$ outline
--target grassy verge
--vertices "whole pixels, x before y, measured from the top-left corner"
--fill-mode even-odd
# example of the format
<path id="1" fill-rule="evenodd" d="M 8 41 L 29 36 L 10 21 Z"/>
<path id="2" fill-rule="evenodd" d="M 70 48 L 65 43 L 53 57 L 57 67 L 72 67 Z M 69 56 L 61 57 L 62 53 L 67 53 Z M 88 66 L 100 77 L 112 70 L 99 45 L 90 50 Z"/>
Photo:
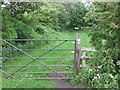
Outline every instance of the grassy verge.
<path id="1" fill-rule="evenodd" d="M 4 80 L 3 83 L 3 88 L 53 88 L 55 87 L 55 83 L 47 80 Z M 88 33 L 90 32 L 86 31 L 79 31 L 69 32 L 65 31 L 67 32 L 61 32 L 61 36 L 60 39 L 75 39 L 76 32 L 81 34 L 81 47 L 92 47 L 89 43 Z M 72 59 L 40 59 L 38 60 L 48 65 L 73 65 L 74 60 Z M 73 53 L 70 51 L 52 51 L 50 52 L 43 57 L 74 57 L 74 53 Z M 52 75 L 50 74 L 15 74 L 13 75 L 17 78 L 42 78 L 49 77 Z M 23 69 L 19 72 L 47 72 L 52 72 L 52 71 L 45 67 L 27 67 Z M 33 60 L 31 59 L 17 59 L 15 60 L 10 60 L 4 65 L 25 65 L 31 61 Z M 38 46 L 36 49 L 50 49 L 61 43 L 63 41 L 49 41 L 51 42 L 46 45 L 41 47 Z M 72 42 L 74 41 L 67 41 L 62 45 L 55 49 L 74 49 L 74 44 Z M 25 51 L 25 52 L 34 57 L 37 57 L 46 52 L 47 51 Z M 50 67 L 56 70 L 58 70 L 74 72 L 74 68 L 72 67 Z M 14 72 L 21 67 L 7 67 L 3 69 L 3 70 L 7 72 Z M 35 61 L 30 65 L 41 65 L 41 64 Z M 21 52 L 21 55 L 14 57 L 27 57 L 25 54 L 24 56 Z M 73 76 L 73 74 L 66 74 L 69 76 Z M 3 77 L 6 77 L 6 75 L 3 75 Z M 54 39 L 53 37 L 52 39 Z"/>

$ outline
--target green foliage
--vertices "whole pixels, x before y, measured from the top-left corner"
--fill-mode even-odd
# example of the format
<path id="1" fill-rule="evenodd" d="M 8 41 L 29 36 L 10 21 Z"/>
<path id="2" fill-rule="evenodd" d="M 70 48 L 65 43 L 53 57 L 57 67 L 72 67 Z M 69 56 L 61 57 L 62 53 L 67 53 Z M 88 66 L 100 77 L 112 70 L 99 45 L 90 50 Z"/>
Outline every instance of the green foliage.
<path id="1" fill-rule="evenodd" d="M 117 3 L 95 3 L 95 7 L 99 7 L 99 9 L 94 10 L 93 14 L 94 13 L 99 13 L 97 12 L 101 13 L 101 14 L 97 20 L 98 23 L 94 25 L 94 27 L 91 33 L 91 43 L 96 47 L 97 51 L 98 49 L 101 53 L 102 51 L 101 55 L 101 57 L 104 52 L 104 58 L 108 59 L 109 61 L 110 59 L 113 60 L 114 64 L 116 64 L 117 60 L 119 60 L 120 57 L 118 56 L 120 49 L 119 44 L 120 46 L 119 40 L 120 42 L 120 36 L 119 38 L 120 33 L 119 29 L 118 16 L 118 9 L 119 3 L 115 2 Z"/>
<path id="2" fill-rule="evenodd" d="M 22 22 L 15 18 L 13 18 L 8 10 L 4 8 L 3 11 L 3 20 L 2 18 L 3 24 L 2 30 L 3 34 L 3 38 L 6 39 L 13 39 L 17 38 L 21 39 L 24 38 L 22 39 L 27 38 L 25 39 L 29 38 L 32 38 L 31 33 L 33 33 L 33 32 L 30 27 L 25 25 L 26 24 Z"/>
<path id="3" fill-rule="evenodd" d="M 60 13 L 59 8 L 60 8 L 60 4 L 54 3 L 38 3 L 37 6 L 38 4 L 38 9 L 37 9 L 32 12 L 27 14 L 28 13 L 24 14 L 24 16 L 25 18 L 33 20 L 35 23 L 39 23 L 45 26 L 48 26 L 54 29 L 55 29 L 59 28 L 58 23 L 58 14 Z"/>
<path id="4" fill-rule="evenodd" d="M 3 26 L 2 30 L 3 34 L 3 38 L 9 39 L 13 39 L 17 38 L 21 39 L 23 38 L 25 39 L 30 38 L 34 38 L 33 32 L 34 34 L 36 33 L 36 28 L 39 27 L 44 26 L 48 28 L 54 29 L 54 30 L 58 31 L 59 29 L 63 31 L 63 29 L 67 28 L 68 26 L 71 27 L 77 26 L 80 27 L 85 25 L 82 25 L 84 21 L 83 18 L 87 11 L 83 4 L 79 3 L 64 3 L 66 4 L 58 3 L 34 3 L 16 2 L 18 3 L 13 2 L 5 8 L 2 9 L 3 15 Z M 39 29 L 39 33 L 37 32 L 39 34 L 43 32 L 41 28 L 41 32 Z M 71 13 L 70 9 L 71 10 L 74 9 Z M 47 30 L 46 34 L 48 32 Z M 41 26 L 38 26 L 39 25 Z"/>
<path id="5" fill-rule="evenodd" d="M 68 26 L 70 23 L 70 18 L 69 14 L 71 14 L 66 10 L 65 6 L 67 5 L 63 3 L 62 5 L 61 3 L 61 7 L 59 9 L 60 12 L 58 16 L 58 21 L 60 28 L 61 31 L 63 31 L 68 28 Z"/>
<path id="6" fill-rule="evenodd" d="M 2 31 L 3 39 L 12 39 L 17 38 L 16 28 L 14 28 L 15 25 L 14 24 L 16 23 L 16 19 L 15 19 L 11 17 L 10 18 L 10 14 L 7 9 L 4 9 L 3 16 L 2 20 L 3 18 L 2 22 L 3 20 L 3 24 Z"/>
<path id="7" fill-rule="evenodd" d="M 66 8 L 67 6 L 67 4 L 59 3 L 44 3 L 42 2 L 38 3 L 34 3 L 28 2 L 30 3 L 22 2 L 11 2 L 9 6 L 8 4 L 7 7 L 3 8 L 2 11 L 3 14 L 2 15 L 3 23 L 2 32 L 3 39 L 44 39 L 42 38 L 47 39 L 47 38 L 49 39 L 53 37 L 53 35 L 55 39 L 61 35 L 60 32 L 55 32 L 59 30 L 65 31 L 64 29 L 68 27 L 70 24 L 70 22 L 73 23 L 72 20 L 70 20 L 71 17 L 75 15 L 75 14 L 72 15 L 70 11 L 67 9 L 71 9 L 70 8 Z M 42 44 L 42 41 L 41 43 L 37 42 L 13 42 L 13 44 L 18 46 L 19 47 L 25 47 L 26 44 L 26 48 L 35 47 L 35 45 Z M 86 8 L 80 3 L 75 3 L 77 4 L 72 3 L 69 5 L 74 5 L 75 9 L 80 11 L 81 10 Z M 6 51 L 5 52 L 3 55 L 4 56 L 10 57 L 13 54 L 9 54 L 12 52 Z M 4 49 L 5 48 L 9 49 L 12 47 L 8 47 L 5 43 L 2 43 Z M 79 17 L 75 17 L 76 18 L 80 19 L 79 18 Z M 84 15 L 82 14 L 81 14 L 82 16 Z M 78 14 L 76 15 L 78 16 Z M 47 41 L 46 43 L 48 43 Z M 16 53 L 17 55 L 17 52 Z"/>
<path id="8" fill-rule="evenodd" d="M 80 27 L 87 26 L 84 24 L 86 24 L 83 17 L 85 16 L 87 12 L 87 8 L 85 7 L 83 3 L 65 3 L 65 5 L 66 9 L 69 14 L 70 22 L 69 27 L 73 28 L 76 27 L 82 28 Z"/>
<path id="9" fill-rule="evenodd" d="M 58 32 L 57 32 L 51 28 L 47 26 L 44 26 L 40 24 L 38 25 L 36 25 L 36 27 L 35 31 L 39 34 L 43 35 L 44 37 L 49 39 L 53 37 L 53 34 L 55 38 L 59 37 L 61 34 Z"/>
<path id="10" fill-rule="evenodd" d="M 119 44 L 120 38 L 119 36 L 120 34 L 118 18 L 118 8 L 120 3 L 117 2 L 113 3 L 103 2 L 105 3 L 98 2 L 94 3 L 93 3 L 90 10 L 86 15 L 85 17 L 84 17 L 89 26 L 91 31 L 90 35 L 91 39 L 91 43 L 97 50 L 97 52 L 93 56 L 98 58 L 91 60 L 91 62 L 87 62 L 88 64 L 88 69 L 80 69 L 80 72 L 78 78 L 80 78 L 75 80 L 78 82 L 78 84 L 82 85 L 86 87 L 106 88 L 117 88 L 118 86 L 117 78 L 118 74 L 119 66 L 116 65 L 118 59 L 119 61 L 120 57 L 119 55 L 120 49 L 120 42 Z M 89 71 L 89 70 L 91 70 L 90 74 Z M 88 75 L 87 77 L 86 74 Z M 85 72 L 87 71 L 87 73 Z"/>
<path id="11" fill-rule="evenodd" d="M 42 25 L 42 23 L 37 21 L 38 18 L 36 17 L 37 19 L 34 18 L 34 15 L 31 16 L 31 13 L 33 13 L 33 7 L 28 5 L 28 4 L 29 3 L 19 3 L 15 4 L 15 3 L 11 3 L 12 6 L 14 4 L 14 8 L 13 6 L 11 7 L 8 6 L 8 7 L 2 9 L 3 14 L 2 15 L 3 26 L 2 29 L 2 38 L 5 39 L 43 39 L 52 38 L 54 35 L 54 39 L 55 38 L 59 37 L 60 33 L 57 32 L 52 28 L 48 25 L 44 23 L 46 25 Z M 47 42 L 11 42 L 11 43 L 19 48 L 34 48 L 38 45 L 44 44 L 45 43 L 49 43 Z M 14 52 L 10 51 L 3 51 L 2 53 L 3 57 L 14 57 L 14 55 L 17 55 L 22 54 L 17 51 Z M 13 48 L 8 45 L 4 43 L 2 43 L 3 49 L 11 49 Z M 54 12 L 54 9 L 52 12 L 52 7 L 50 13 Z M 28 11 L 28 9 L 29 9 L 32 8 L 32 10 Z M 24 6 L 27 5 L 29 6 L 27 7 Z M 35 2 L 34 4 L 36 4 L 35 6 L 37 5 Z M 39 14 L 38 12 L 37 16 Z M 41 24 L 36 24 L 39 23 Z M 45 13 L 45 10 L 44 11 Z M 45 21 L 45 18 L 44 19 Z"/>
<path id="12" fill-rule="evenodd" d="M 37 7 L 36 3 L 28 2 L 11 2 L 10 4 L 5 7 L 11 12 L 11 16 L 16 18 L 20 20 L 23 13 L 27 12 L 28 13 L 29 13 L 37 9 Z"/>

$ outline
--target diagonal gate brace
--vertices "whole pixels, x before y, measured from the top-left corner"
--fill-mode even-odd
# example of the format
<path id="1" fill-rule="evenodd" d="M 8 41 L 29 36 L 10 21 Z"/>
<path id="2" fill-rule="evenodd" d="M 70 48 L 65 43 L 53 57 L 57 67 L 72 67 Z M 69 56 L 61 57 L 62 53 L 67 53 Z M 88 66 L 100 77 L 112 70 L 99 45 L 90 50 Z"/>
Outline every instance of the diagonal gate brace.
<path id="1" fill-rule="evenodd" d="M 66 77 L 62 74 L 61 74 L 55 70 L 49 67 L 45 64 L 39 61 L 38 59 L 43 56 L 50 52 L 50 51 L 54 51 L 53 50 L 61 45 L 67 41 L 67 40 L 64 41 L 55 47 L 48 51 L 36 58 L 33 57 L 20 49 L 10 43 L 5 40 L 2 40 L 5 42 L 16 49 L 20 51 L 31 58 L 32 60 L 33 58 L 33 60 L 24 66 L 19 69 L 10 75 L 12 76 L 13 75 L 24 68 L 24 67 L 28 67 L 27 66 L 35 61 L 39 62 L 40 63 L 46 67 L 51 70 L 64 77 Z M 11 76 L 9 76 L 5 79 L 7 79 Z"/>
<path id="2" fill-rule="evenodd" d="M 2 70 L 0 70 L 2 72 L 5 74 L 9 75 L 7 76 L 14 78 L 15 79 L 17 79 L 8 73 Z"/>

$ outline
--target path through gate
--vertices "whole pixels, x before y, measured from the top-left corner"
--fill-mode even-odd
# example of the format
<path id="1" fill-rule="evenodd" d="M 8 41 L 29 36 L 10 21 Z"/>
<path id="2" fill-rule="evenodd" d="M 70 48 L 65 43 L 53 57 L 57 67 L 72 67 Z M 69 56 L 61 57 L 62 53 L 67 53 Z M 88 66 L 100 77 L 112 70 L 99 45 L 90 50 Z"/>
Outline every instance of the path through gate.
<path id="1" fill-rule="evenodd" d="M 0 58 L 0 59 L 4 60 L 5 59 L 11 60 L 12 59 L 33 59 L 30 61 L 28 61 L 26 65 L 4 65 L 0 66 L 1 67 L 1 71 L 3 75 L 8 75 L 4 78 L 2 79 L 73 79 L 74 77 L 67 76 L 66 74 L 68 73 L 76 75 L 79 73 L 79 68 L 82 67 L 86 67 L 86 59 L 90 59 L 93 57 L 87 57 L 86 55 L 86 51 L 95 51 L 95 49 L 89 48 L 81 48 L 80 45 L 80 34 L 77 34 L 76 37 L 76 39 L 0 39 L 2 41 L 10 46 L 14 48 L 15 49 L 0 49 L 3 51 L 10 51 L 10 50 L 14 51 L 16 50 L 22 53 L 27 56 L 29 57 L 22 58 L 24 57 L 16 58 L 10 58 L 4 57 Z M 50 49 L 21 49 L 12 44 L 11 41 L 17 41 L 15 42 L 20 41 L 18 42 L 27 41 L 62 41 L 59 44 L 54 47 Z M 48 65 L 48 64 L 41 61 L 41 59 L 47 59 L 45 58 L 50 59 L 70 59 L 74 62 L 73 63 L 72 65 Z M 51 74 L 55 73 L 59 75 L 59 77 L 48 77 L 50 78 L 46 77 L 32 78 L 16 78 L 15 75 L 16 74 L 26 74 L 24 73 L 31 74 L 35 74 L 37 73 L 42 74 L 46 73 L 47 74 Z M 63 52 L 62 51 L 64 50 L 67 51 L 69 50 L 74 52 L 74 56 L 72 57 L 44 57 L 45 55 L 51 53 L 49 52 L 57 51 L 55 50 Z M 45 67 L 51 71 L 49 72 L 37 72 L 37 69 L 36 72 L 25 72 L 27 71 L 22 72 L 20 71 L 27 67 Z M 74 44 L 74 48 L 72 49 L 56 49 L 60 46 L 67 42 L 69 42 L 72 41 L 71 43 L 73 42 Z M 31 51 L 34 50 L 44 50 L 46 51 L 37 57 L 34 57 L 31 55 L 25 52 L 26 51 Z M 54 68 L 51 67 L 73 67 L 73 71 L 71 72 L 62 72 L 64 71 L 60 72 L 58 71 Z M 17 69 L 13 72 L 6 72 L 4 68 L 9 68 L 11 67 L 15 68 L 14 69 L 19 67 L 19 69 Z M 33 64 L 35 61 L 36 63 L 37 61 L 38 65 L 30 65 Z M 82 56 L 79 56 L 82 54 L 80 54 L 83 50 Z M 80 59 L 82 62 L 82 64 L 80 64 Z"/>

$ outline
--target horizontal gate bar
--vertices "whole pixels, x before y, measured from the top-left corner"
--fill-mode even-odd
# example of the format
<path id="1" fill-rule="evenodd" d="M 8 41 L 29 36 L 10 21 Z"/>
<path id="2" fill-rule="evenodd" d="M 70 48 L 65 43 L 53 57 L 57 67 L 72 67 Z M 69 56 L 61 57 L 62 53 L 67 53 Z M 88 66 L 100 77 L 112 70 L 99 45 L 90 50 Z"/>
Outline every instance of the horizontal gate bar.
<path id="1" fill-rule="evenodd" d="M 24 51 L 28 51 L 31 50 L 29 51 L 34 50 L 52 50 L 50 49 L 20 49 Z M 8 51 L 12 50 L 13 51 L 17 51 L 19 49 L 0 49 L 0 50 L 4 51 Z M 53 49 L 56 50 L 75 50 L 73 49 Z"/>
<path id="2" fill-rule="evenodd" d="M 25 65 L 8 65 L 6 66 L 0 66 L 1 67 L 23 67 Z M 43 65 L 29 65 L 26 67 L 41 67 L 45 65 Z M 73 65 L 46 65 L 49 66 L 75 66 Z"/>
<path id="3" fill-rule="evenodd" d="M 38 59 L 73 59 L 75 57 L 41 57 Z M 28 57 L 22 57 L 20 58 L 0 58 L 1 59 L 32 59 Z M 35 58 L 37 58 L 36 56 Z"/>
<path id="4" fill-rule="evenodd" d="M 74 77 L 62 78 L 63 77 L 58 78 L 60 77 L 56 78 L 58 77 L 54 78 L 15 78 L 18 79 L 24 79 L 22 80 L 27 79 L 33 79 L 31 80 L 36 79 L 44 79 L 42 80 L 46 79 L 48 80 L 55 79 L 74 79 Z M 2 79 L 5 80 L 5 78 Z"/>
<path id="5" fill-rule="evenodd" d="M 84 47 L 80 49 L 83 51 L 96 51 L 96 49 L 94 48 L 88 48 Z"/>
<path id="6" fill-rule="evenodd" d="M 0 41 L 4 40 L 11 41 L 75 41 L 75 39 L 0 39 Z"/>
<path id="7" fill-rule="evenodd" d="M 81 48 L 82 51 L 96 51 L 96 49 L 94 48 Z M 53 50 L 51 49 L 20 49 L 24 51 L 37 50 Z M 15 51 L 19 49 L 0 49 L 0 50 L 5 51 L 11 51 L 9 50 Z M 56 50 L 75 50 L 73 49 L 53 49 Z"/>
<path id="8" fill-rule="evenodd" d="M 29 73 L 56 73 L 54 72 L 16 72 L 16 74 L 20 74 Z M 75 73 L 73 72 L 57 72 L 60 73 Z M 12 72 L 6 72 L 9 74 L 14 73 Z"/>
<path id="9" fill-rule="evenodd" d="M 38 58 L 41 59 L 74 59 L 74 57 L 40 57 L 42 58 Z M 1 59 L 32 59 L 28 57 L 24 57 L 22 58 L 0 58 Z M 92 59 L 96 57 L 89 57 L 85 56 L 87 57 L 81 57 L 81 59 L 85 58 L 86 59 Z"/>

